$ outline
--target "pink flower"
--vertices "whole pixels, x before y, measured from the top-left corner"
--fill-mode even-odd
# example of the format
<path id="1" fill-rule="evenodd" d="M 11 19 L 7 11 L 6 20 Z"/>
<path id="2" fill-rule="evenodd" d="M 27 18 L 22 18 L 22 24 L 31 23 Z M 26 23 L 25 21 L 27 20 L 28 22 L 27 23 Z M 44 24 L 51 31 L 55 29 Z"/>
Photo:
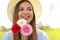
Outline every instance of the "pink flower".
<path id="1" fill-rule="evenodd" d="M 22 27 L 21 28 L 21 33 L 25 36 L 27 36 L 31 35 L 32 31 L 32 26 L 29 24 L 27 24 Z"/>

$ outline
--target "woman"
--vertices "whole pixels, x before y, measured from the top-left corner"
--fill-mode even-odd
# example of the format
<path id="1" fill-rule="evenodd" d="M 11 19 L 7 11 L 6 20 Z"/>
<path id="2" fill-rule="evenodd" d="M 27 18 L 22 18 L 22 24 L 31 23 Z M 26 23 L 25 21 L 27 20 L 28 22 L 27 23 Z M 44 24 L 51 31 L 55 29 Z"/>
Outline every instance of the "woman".
<path id="1" fill-rule="evenodd" d="M 26 20 L 28 24 L 30 24 L 32 26 L 33 30 L 32 34 L 30 36 L 26 37 L 25 36 L 26 40 L 48 40 L 47 35 L 42 32 L 43 31 L 37 30 L 36 32 L 36 26 L 35 15 L 32 4 L 27 0 L 22 0 L 20 1 L 16 4 L 16 5 L 13 16 L 13 23 L 14 25 L 17 21 L 17 20 L 22 18 Z M 10 31 L 8 32 L 4 35 L 2 40 L 22 40 L 21 37 L 22 36 L 20 32 L 16 33 L 13 33 Z M 25 39 L 24 38 L 24 40 L 25 40 Z"/>

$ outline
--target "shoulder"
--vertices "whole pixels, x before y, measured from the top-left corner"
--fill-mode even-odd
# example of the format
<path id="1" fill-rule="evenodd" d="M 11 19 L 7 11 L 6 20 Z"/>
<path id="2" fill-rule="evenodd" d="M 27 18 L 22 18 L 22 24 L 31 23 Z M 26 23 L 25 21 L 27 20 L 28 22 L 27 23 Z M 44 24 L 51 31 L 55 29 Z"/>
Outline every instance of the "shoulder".
<path id="1" fill-rule="evenodd" d="M 7 32 L 3 35 L 2 40 L 11 40 L 12 38 L 12 31 L 9 31 Z"/>
<path id="2" fill-rule="evenodd" d="M 48 40 L 48 35 L 43 31 L 39 29 L 37 29 L 37 36 L 38 40 Z"/>

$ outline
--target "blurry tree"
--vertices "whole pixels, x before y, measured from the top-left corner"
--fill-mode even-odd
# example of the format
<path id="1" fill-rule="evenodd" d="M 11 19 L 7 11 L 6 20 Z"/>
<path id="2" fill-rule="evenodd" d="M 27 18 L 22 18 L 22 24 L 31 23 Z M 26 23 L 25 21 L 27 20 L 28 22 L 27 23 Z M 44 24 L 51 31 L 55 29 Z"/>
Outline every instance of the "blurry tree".
<path id="1" fill-rule="evenodd" d="M 0 30 L 3 31 L 7 31 L 8 30 L 5 26 L 1 26 Z"/>
<path id="2" fill-rule="evenodd" d="M 43 26 L 42 22 L 39 22 L 37 25 L 38 28 L 42 30 L 46 30 L 49 29 L 47 30 L 52 29 L 48 24 L 44 24 Z"/>

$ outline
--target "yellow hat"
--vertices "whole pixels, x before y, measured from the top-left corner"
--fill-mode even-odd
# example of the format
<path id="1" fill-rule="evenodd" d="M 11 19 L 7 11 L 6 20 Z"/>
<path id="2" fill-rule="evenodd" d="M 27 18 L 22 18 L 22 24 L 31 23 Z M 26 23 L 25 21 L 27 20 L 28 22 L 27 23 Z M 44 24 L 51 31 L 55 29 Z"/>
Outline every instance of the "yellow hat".
<path id="1" fill-rule="evenodd" d="M 37 0 L 29 0 L 33 6 L 35 14 L 36 20 L 37 22 L 39 15 L 40 17 L 41 13 L 42 10 L 40 2 Z M 20 1 L 21 0 L 11 0 L 8 5 L 8 9 L 7 10 L 9 19 L 12 21 L 13 21 L 13 14 L 16 3 Z"/>

